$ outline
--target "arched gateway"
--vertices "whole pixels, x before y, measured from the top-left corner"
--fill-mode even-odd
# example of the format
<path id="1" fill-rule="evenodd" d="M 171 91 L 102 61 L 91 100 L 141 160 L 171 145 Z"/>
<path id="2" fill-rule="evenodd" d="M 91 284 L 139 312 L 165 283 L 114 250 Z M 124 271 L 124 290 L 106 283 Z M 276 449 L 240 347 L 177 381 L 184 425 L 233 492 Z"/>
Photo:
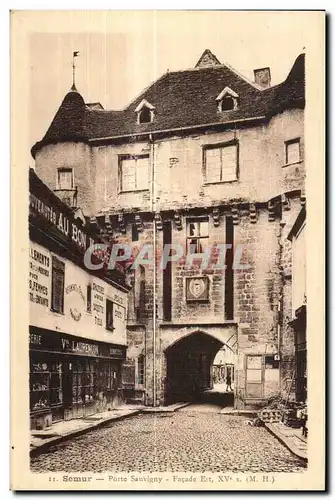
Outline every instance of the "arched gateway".
<path id="1" fill-rule="evenodd" d="M 182 336 L 174 340 L 165 348 L 166 374 L 164 393 L 165 404 L 171 404 L 182 401 L 192 401 L 200 398 L 204 391 L 212 388 L 212 367 L 214 359 L 218 351 L 224 346 L 236 352 L 236 335 L 225 336 L 208 334 L 207 332 L 197 330 L 192 332 L 187 332 Z"/>

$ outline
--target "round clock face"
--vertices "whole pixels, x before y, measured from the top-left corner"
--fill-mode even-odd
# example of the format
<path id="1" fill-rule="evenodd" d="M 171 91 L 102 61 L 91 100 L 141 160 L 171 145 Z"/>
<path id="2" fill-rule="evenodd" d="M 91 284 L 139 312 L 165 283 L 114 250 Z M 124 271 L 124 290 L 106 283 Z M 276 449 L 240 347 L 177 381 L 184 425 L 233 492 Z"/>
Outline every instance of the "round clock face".
<path id="1" fill-rule="evenodd" d="M 189 286 L 190 292 L 196 299 L 198 298 L 204 293 L 205 289 L 205 284 L 204 280 L 200 279 L 192 279 Z"/>

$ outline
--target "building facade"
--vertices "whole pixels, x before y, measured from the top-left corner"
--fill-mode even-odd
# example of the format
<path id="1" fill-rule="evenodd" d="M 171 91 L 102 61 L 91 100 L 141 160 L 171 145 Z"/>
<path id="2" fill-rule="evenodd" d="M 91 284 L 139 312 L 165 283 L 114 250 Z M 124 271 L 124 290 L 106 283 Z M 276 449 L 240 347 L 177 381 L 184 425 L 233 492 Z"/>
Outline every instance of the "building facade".
<path id="1" fill-rule="evenodd" d="M 126 358 L 126 325 L 128 288 L 121 273 L 99 275 L 85 269 L 83 257 L 90 240 L 99 243 L 99 237 L 92 232 L 84 217 L 75 217 L 73 210 L 59 200 L 41 181 L 31 169 L 30 174 L 30 212 L 29 221 L 30 241 L 29 264 L 29 292 L 30 314 L 29 339 L 30 373 L 30 415 L 32 428 L 42 428 L 55 422 L 88 415 L 114 407 L 123 399 L 122 386 L 122 364 Z"/>
<path id="2" fill-rule="evenodd" d="M 155 406 L 193 398 L 212 385 L 212 365 L 216 354 L 223 346 L 233 352 L 235 407 L 240 408 L 254 406 L 277 394 L 287 395 L 295 368 L 295 344 L 291 313 L 292 279 L 287 261 L 291 258 L 290 241 L 287 236 L 304 202 L 304 54 L 298 57 L 285 81 L 271 88 L 270 68 L 255 69 L 255 82 L 249 81 L 206 50 L 195 67 L 189 70 L 166 73 L 121 111 L 108 111 L 99 106 L 87 104 L 76 90 L 67 94 L 43 139 L 32 147 L 37 175 L 67 203 L 74 199 L 101 233 L 112 230 L 113 240 L 125 246 L 121 257 L 139 265 L 128 265 L 128 281 L 131 286 L 127 320 L 128 350 L 126 364 L 128 399 Z"/>

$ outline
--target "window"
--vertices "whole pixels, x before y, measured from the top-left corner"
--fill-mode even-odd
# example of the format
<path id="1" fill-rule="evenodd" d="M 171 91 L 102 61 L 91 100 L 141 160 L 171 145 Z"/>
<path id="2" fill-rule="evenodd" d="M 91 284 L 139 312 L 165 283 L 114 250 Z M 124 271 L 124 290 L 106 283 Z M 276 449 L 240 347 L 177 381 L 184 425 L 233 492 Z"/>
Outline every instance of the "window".
<path id="1" fill-rule="evenodd" d="M 228 182 L 237 180 L 238 164 L 238 145 L 236 144 L 228 144 L 218 147 L 206 147 L 204 150 L 205 176 L 207 183 Z"/>
<path id="2" fill-rule="evenodd" d="M 61 261 L 57 257 L 53 256 L 52 259 L 52 292 L 51 307 L 52 311 L 60 313 L 64 313 L 64 286 L 65 264 Z"/>
<path id="3" fill-rule="evenodd" d="M 71 168 L 59 168 L 58 171 L 58 177 L 57 181 L 58 189 L 63 190 L 72 190 L 73 188 L 73 169 Z"/>
<path id="4" fill-rule="evenodd" d="M 285 162 L 288 166 L 288 164 L 296 163 L 300 161 L 300 139 L 295 139 L 293 140 L 287 141 L 285 144 Z"/>
<path id="5" fill-rule="evenodd" d="M 209 226 L 208 219 L 197 219 L 193 220 L 189 220 L 187 223 L 187 248 L 190 253 L 203 253 L 208 244 L 209 232 Z"/>
<path id="6" fill-rule="evenodd" d="M 89 284 L 87 286 L 87 312 L 90 313 L 91 313 L 92 309 L 92 286 L 93 285 Z"/>
<path id="7" fill-rule="evenodd" d="M 232 110 L 236 109 L 235 108 L 235 100 L 231 96 L 227 96 L 223 98 L 221 102 L 221 112 Z"/>
<path id="8" fill-rule="evenodd" d="M 138 119 L 139 123 L 149 123 L 153 121 L 153 115 L 152 111 L 149 108 L 145 107 L 139 112 Z"/>
<path id="9" fill-rule="evenodd" d="M 137 113 L 137 123 L 141 124 L 145 123 L 149 123 L 153 121 L 154 117 L 154 113 L 155 107 L 150 103 L 147 100 L 143 99 L 135 109 L 135 113 Z"/>
<path id="10" fill-rule="evenodd" d="M 143 354 L 141 354 L 138 358 L 138 385 L 144 385 L 145 381 L 145 358 Z"/>
<path id="11" fill-rule="evenodd" d="M 232 110 L 236 110 L 238 107 L 238 94 L 228 87 L 225 87 L 222 91 L 217 97 L 216 100 L 218 103 L 218 110 L 220 113 Z"/>
<path id="12" fill-rule="evenodd" d="M 149 182 L 149 155 L 145 155 L 143 156 L 126 156 L 120 157 L 119 161 L 120 183 L 120 191 L 126 191 L 147 190 Z"/>
<path id="13" fill-rule="evenodd" d="M 107 299 L 106 300 L 106 329 L 114 331 L 113 322 L 113 302 Z"/>

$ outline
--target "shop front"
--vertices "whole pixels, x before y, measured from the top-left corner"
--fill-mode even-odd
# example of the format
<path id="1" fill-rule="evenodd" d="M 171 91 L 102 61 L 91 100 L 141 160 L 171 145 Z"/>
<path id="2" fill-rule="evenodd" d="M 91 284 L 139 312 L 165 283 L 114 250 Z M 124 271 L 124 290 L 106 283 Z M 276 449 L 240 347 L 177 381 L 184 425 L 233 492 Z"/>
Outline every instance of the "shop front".
<path id="1" fill-rule="evenodd" d="M 84 417 L 113 408 L 121 402 L 123 398 L 121 382 L 122 364 L 126 356 L 126 347 L 102 342 L 98 342 L 31 326 L 29 339 L 30 347 L 30 417 L 32 429 L 39 429 L 49 426 L 53 423 L 62 420 Z"/>

